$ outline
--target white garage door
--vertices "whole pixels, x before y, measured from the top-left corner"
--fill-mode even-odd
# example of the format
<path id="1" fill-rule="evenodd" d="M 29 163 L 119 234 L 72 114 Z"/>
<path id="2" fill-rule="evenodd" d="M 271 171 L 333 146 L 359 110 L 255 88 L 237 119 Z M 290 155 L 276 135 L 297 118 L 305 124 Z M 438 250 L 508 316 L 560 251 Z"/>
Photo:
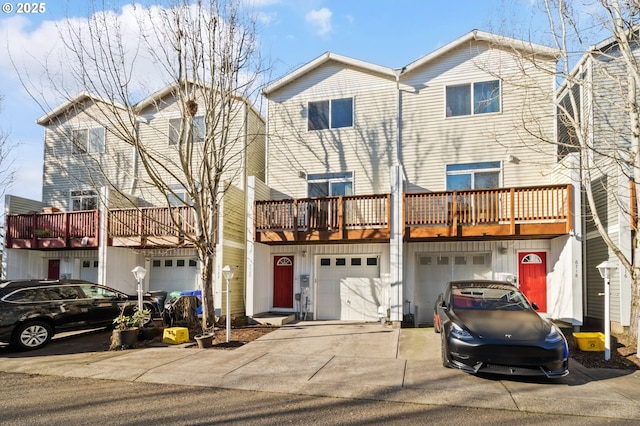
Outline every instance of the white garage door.
<path id="1" fill-rule="evenodd" d="M 482 279 L 492 279 L 491 253 L 467 253 L 445 254 L 433 253 L 435 254 L 419 254 L 417 260 L 416 291 L 415 303 L 418 307 L 418 323 L 433 323 L 433 309 L 438 296 L 442 291 L 446 283 L 453 280 Z"/>
<path id="2" fill-rule="evenodd" d="M 163 290 L 168 292 L 188 290 L 196 290 L 197 282 L 197 261 L 189 258 L 157 258 L 151 260 L 150 283 L 149 290 Z"/>
<path id="3" fill-rule="evenodd" d="M 88 281 L 94 283 L 98 283 L 98 260 L 94 259 L 82 259 L 80 262 L 80 279 Z"/>
<path id="4" fill-rule="evenodd" d="M 380 272 L 378 256 L 351 256 L 326 256 L 318 259 L 317 274 L 317 303 L 316 307 L 317 313 L 316 318 L 322 320 L 350 320 L 354 319 L 361 320 L 373 316 L 377 321 L 377 299 L 382 299 L 382 294 L 376 294 L 376 288 L 381 286 L 379 282 Z"/>

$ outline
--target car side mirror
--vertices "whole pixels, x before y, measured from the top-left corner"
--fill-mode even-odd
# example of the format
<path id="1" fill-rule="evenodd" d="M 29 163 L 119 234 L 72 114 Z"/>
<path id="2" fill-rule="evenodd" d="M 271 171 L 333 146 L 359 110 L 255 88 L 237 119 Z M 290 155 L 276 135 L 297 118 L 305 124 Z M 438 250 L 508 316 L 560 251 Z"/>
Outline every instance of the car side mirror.
<path id="1" fill-rule="evenodd" d="M 532 302 L 531 305 L 533 309 L 537 311 L 538 309 L 539 311 L 539 309 L 538 305 L 534 302 Z"/>
<path id="2" fill-rule="evenodd" d="M 440 307 L 444 310 L 448 310 L 448 306 L 446 302 L 444 301 L 443 300 L 440 304 Z"/>

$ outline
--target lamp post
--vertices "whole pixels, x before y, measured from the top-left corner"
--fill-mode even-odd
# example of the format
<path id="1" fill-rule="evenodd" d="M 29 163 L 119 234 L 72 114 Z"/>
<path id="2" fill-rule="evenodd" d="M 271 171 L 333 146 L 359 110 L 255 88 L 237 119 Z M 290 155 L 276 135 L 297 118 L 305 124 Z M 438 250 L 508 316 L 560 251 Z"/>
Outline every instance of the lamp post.
<path id="1" fill-rule="evenodd" d="M 604 305 L 604 316 L 605 352 L 604 359 L 609 362 L 610 358 L 610 337 L 611 333 L 610 328 L 610 280 L 611 270 L 616 269 L 618 265 L 614 262 L 610 261 L 604 261 L 598 265 L 597 268 L 601 276 L 604 280 L 604 294 L 605 298 Z"/>
<path id="2" fill-rule="evenodd" d="M 147 272 L 145 268 L 141 266 L 137 266 L 131 271 L 137 281 L 138 308 L 138 310 L 141 314 L 143 310 L 143 295 L 142 282 L 145 277 Z M 140 322 L 139 326 L 142 327 L 143 325 L 143 319 L 140 315 Z"/>
<path id="3" fill-rule="evenodd" d="M 225 265 L 222 269 L 223 275 L 226 281 L 226 343 L 230 342 L 230 331 L 231 327 L 230 316 L 230 281 L 233 277 L 234 273 L 234 268 L 229 265 Z"/>

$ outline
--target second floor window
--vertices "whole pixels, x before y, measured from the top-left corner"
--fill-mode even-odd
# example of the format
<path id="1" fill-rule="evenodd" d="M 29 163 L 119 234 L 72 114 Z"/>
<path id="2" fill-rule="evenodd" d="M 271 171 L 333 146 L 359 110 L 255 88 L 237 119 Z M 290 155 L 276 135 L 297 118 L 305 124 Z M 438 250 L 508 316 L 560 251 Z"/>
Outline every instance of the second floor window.
<path id="1" fill-rule="evenodd" d="M 71 192 L 71 211 L 96 210 L 98 207 L 98 200 L 97 191 L 93 190 L 76 190 Z"/>
<path id="2" fill-rule="evenodd" d="M 193 118 L 192 134 L 188 140 L 192 143 L 203 142 L 205 137 L 205 127 L 204 116 L 197 116 Z M 169 145 L 175 145 L 181 140 L 181 130 L 185 132 L 189 131 L 189 128 L 181 129 L 183 118 L 175 118 L 169 120 Z M 187 122 L 185 122 L 185 126 L 187 126 Z"/>
<path id="3" fill-rule="evenodd" d="M 166 193 L 167 199 L 170 206 L 180 206 L 191 205 L 191 198 L 185 188 L 181 186 L 176 185 L 172 185 Z"/>
<path id="4" fill-rule="evenodd" d="M 446 183 L 448 191 L 461 190 L 477 189 L 496 188 L 500 187 L 500 176 L 501 164 L 498 160 L 493 162 L 486 162 L 459 164 L 451 164 L 446 166 Z"/>
<path id="5" fill-rule="evenodd" d="M 353 172 L 339 172 L 337 173 L 329 173 L 307 174 L 308 194 L 309 197 L 321 197 L 347 195 L 353 195 Z"/>
<path id="6" fill-rule="evenodd" d="M 76 129 L 72 131 L 73 150 L 73 154 L 98 153 L 104 152 L 105 142 L 105 133 L 103 127 L 95 127 L 97 128 L 83 129 Z"/>
<path id="7" fill-rule="evenodd" d="M 471 84 L 455 85 L 446 87 L 446 116 L 451 117 L 480 114 L 500 112 L 500 95 L 501 89 L 499 80 L 494 80 L 490 81 L 478 82 Z"/>
<path id="8" fill-rule="evenodd" d="M 334 128 L 353 127 L 353 98 L 344 98 L 342 99 L 336 99 L 328 101 L 309 102 L 308 107 L 308 131 Z"/>

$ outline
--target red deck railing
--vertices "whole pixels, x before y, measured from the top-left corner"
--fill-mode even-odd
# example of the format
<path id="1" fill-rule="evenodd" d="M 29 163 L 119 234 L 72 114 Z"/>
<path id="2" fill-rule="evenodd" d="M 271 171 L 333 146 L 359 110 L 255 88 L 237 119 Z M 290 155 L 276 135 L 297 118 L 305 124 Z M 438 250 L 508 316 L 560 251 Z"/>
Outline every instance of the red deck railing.
<path id="1" fill-rule="evenodd" d="M 6 216 L 6 247 L 11 248 L 21 248 L 48 249 L 90 247 L 97 247 L 99 234 L 99 212 L 95 210 L 89 211 L 65 212 L 24 214 L 11 214 Z"/>

